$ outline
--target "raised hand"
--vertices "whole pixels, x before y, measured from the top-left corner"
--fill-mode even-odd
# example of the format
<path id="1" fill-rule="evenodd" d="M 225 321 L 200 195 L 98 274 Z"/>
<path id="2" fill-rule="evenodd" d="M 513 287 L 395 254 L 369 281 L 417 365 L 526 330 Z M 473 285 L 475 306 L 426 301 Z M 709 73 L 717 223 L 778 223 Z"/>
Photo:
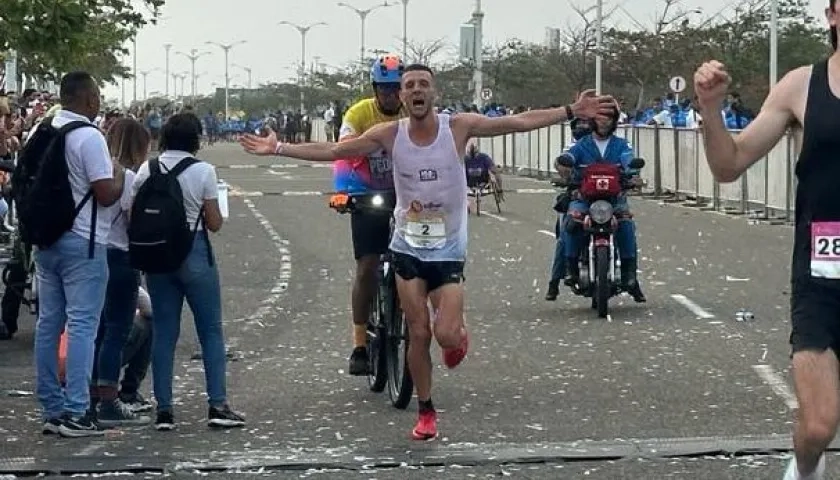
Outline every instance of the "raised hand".
<path id="1" fill-rule="evenodd" d="M 694 76 L 695 93 L 699 104 L 702 109 L 709 110 L 720 109 L 725 96 L 731 83 L 731 79 L 725 68 L 725 65 L 715 60 L 712 60 L 701 65 L 696 72 Z"/>
<path id="2" fill-rule="evenodd" d="M 241 137 L 240 143 L 246 152 L 256 155 L 272 155 L 276 154 L 279 143 L 275 133 L 272 130 L 267 136 L 263 137 L 251 134 L 246 134 Z"/>
<path id="3" fill-rule="evenodd" d="M 617 108 L 615 99 L 609 95 L 597 95 L 594 89 L 582 92 L 575 103 L 571 107 L 575 118 L 588 119 L 599 117 L 613 118 L 616 107 Z"/>

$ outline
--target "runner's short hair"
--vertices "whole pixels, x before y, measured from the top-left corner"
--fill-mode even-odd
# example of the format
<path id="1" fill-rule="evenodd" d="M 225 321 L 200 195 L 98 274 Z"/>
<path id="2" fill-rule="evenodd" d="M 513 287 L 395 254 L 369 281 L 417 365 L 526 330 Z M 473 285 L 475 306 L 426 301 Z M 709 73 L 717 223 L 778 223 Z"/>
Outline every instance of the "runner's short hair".
<path id="1" fill-rule="evenodd" d="M 431 68 L 424 64 L 414 63 L 416 64 L 411 64 L 404 68 L 404 73 L 414 71 L 423 71 L 427 72 L 434 77 L 434 73 Z"/>
<path id="2" fill-rule="evenodd" d="M 835 26 L 830 28 L 829 34 L 831 43 L 833 50 L 837 50 L 838 44 L 838 38 L 837 27 Z M 838 0 L 829 0 L 829 7 L 832 11 L 836 8 Z"/>

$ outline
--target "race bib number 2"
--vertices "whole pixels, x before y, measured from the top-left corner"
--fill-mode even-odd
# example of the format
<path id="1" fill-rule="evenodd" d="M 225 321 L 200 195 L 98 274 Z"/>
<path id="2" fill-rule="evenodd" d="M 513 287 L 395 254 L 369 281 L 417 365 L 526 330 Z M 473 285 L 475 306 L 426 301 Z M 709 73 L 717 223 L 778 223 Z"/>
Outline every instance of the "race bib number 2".
<path id="1" fill-rule="evenodd" d="M 840 222 L 813 222 L 811 226 L 811 247 L 812 251 L 811 260 L 811 274 L 813 277 L 830 279 L 840 279 Z"/>
<path id="2" fill-rule="evenodd" d="M 409 216 L 405 225 L 405 239 L 412 247 L 426 249 L 435 249 L 442 248 L 446 240 L 445 222 L 443 217 L 437 216 L 429 216 L 420 218 Z"/>

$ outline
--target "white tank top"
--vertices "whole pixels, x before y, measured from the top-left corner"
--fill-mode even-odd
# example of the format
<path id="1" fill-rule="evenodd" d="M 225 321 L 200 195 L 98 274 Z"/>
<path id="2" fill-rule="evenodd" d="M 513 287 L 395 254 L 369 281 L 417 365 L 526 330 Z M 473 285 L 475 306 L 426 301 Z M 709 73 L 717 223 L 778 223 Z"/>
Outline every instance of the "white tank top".
<path id="1" fill-rule="evenodd" d="M 438 135 L 431 145 L 423 147 L 413 143 L 408 134 L 408 118 L 400 121 L 392 152 L 394 181 L 397 201 L 394 213 L 395 221 L 395 230 L 390 246 L 393 251 L 409 255 L 423 261 L 465 261 L 468 235 L 467 216 L 467 182 L 461 157 L 458 153 L 450 126 L 450 115 L 438 114 Z"/>

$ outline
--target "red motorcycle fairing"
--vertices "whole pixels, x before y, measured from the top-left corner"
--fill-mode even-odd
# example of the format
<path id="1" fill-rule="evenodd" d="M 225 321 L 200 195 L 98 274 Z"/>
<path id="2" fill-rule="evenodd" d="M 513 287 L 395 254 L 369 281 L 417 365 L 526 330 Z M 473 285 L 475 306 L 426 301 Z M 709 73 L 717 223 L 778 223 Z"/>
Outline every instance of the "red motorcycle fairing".
<path id="1" fill-rule="evenodd" d="M 582 180 L 580 188 L 580 193 L 583 198 L 588 201 L 592 201 L 602 199 L 611 199 L 617 197 L 621 192 L 621 173 L 620 166 L 616 164 L 596 163 L 584 167 L 582 174 Z"/>

